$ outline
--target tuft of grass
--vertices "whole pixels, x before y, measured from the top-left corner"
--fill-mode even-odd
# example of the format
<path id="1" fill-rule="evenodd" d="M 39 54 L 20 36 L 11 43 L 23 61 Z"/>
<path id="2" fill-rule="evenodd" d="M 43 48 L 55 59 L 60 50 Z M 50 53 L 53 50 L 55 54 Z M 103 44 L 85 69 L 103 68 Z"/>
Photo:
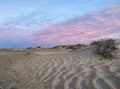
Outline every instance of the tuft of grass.
<path id="1" fill-rule="evenodd" d="M 100 39 L 102 40 L 94 41 L 90 44 L 92 45 L 96 45 L 96 53 L 108 59 L 112 59 L 115 58 L 118 51 L 118 45 L 117 40 L 111 39 Z"/>

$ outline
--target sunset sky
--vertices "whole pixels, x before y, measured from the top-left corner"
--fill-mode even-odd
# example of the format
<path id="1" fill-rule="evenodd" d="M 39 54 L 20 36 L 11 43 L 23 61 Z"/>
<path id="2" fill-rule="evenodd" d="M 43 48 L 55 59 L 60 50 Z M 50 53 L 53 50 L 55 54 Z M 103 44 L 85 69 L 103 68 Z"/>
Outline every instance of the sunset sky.
<path id="1" fill-rule="evenodd" d="M 94 40 L 102 38 L 111 38 L 120 39 L 120 0 L 0 0 L 0 48 L 5 48 L 26 47 L 34 47 L 40 45 L 44 47 L 50 47 L 56 45 L 72 44 L 83 43 L 87 43 L 87 44 Z"/>

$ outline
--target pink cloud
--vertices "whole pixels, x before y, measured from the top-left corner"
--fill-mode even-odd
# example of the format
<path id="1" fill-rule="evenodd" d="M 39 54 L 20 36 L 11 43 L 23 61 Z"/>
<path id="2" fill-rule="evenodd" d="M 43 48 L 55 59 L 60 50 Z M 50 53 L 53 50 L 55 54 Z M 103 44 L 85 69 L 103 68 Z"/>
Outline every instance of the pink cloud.
<path id="1" fill-rule="evenodd" d="M 97 38 L 111 37 L 111 34 L 113 34 L 109 31 L 114 31 L 114 34 L 116 33 L 120 33 L 120 18 L 116 17 L 120 15 L 120 11 L 118 7 L 116 8 L 111 8 L 114 9 L 111 13 L 111 9 L 107 9 L 100 12 L 97 12 L 91 13 L 88 15 L 84 17 L 79 17 L 77 21 L 74 21 L 74 18 L 72 22 L 65 23 L 52 26 L 48 26 L 47 28 L 42 29 L 42 31 L 38 31 L 33 34 L 32 35 L 31 37 L 36 40 L 33 41 L 38 44 L 42 43 L 49 44 L 71 44 L 89 42 L 92 40 L 99 39 Z M 120 37 L 118 34 L 115 38 L 120 38 Z M 114 35 L 112 37 L 114 38 Z"/>
<path id="2" fill-rule="evenodd" d="M 0 43 L 9 42 L 9 41 L 22 43 L 26 44 L 29 43 L 38 44 L 36 45 L 45 44 L 69 44 L 84 43 L 88 43 L 93 40 L 95 40 L 101 38 L 106 38 L 104 37 L 110 38 L 108 37 L 116 38 L 120 38 L 120 17 L 117 16 L 120 16 L 120 10 L 118 7 L 114 8 L 116 7 L 108 9 L 107 9 L 100 12 L 93 12 L 83 17 L 74 18 L 71 20 L 65 23 L 49 26 L 47 27 L 34 32 L 30 32 L 19 30 L 0 30 Z"/>
<path id="3" fill-rule="evenodd" d="M 39 43 L 43 43 L 50 44 L 48 43 L 52 44 L 50 43 L 55 44 L 72 44 L 81 42 L 85 42 L 85 40 L 89 39 L 87 38 L 91 39 L 91 38 L 99 36 L 100 37 L 104 35 L 103 32 L 99 31 L 95 29 L 87 29 L 80 26 L 82 25 L 76 24 L 73 25 L 69 24 L 67 25 L 58 25 L 50 27 L 47 28 L 42 31 L 44 32 L 39 32 L 39 31 L 34 34 L 36 35 L 33 35 L 33 39 L 37 39 L 36 40 L 35 42 Z"/>

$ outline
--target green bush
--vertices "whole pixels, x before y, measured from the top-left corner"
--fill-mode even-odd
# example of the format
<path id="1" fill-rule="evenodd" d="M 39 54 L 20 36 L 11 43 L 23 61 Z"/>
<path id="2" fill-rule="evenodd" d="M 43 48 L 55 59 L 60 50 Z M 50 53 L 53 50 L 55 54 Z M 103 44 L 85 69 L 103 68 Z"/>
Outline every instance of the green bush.
<path id="1" fill-rule="evenodd" d="M 102 39 L 97 41 L 92 41 L 94 42 L 90 44 L 92 45 L 96 45 L 96 53 L 108 59 L 112 59 L 115 58 L 118 50 L 118 45 L 117 40 L 111 39 Z"/>

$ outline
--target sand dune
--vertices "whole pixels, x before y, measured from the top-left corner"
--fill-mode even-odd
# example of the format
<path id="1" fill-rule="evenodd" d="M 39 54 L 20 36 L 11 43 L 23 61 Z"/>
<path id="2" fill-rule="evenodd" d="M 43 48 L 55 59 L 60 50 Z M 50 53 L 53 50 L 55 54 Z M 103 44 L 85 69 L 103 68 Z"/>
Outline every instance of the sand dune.
<path id="1" fill-rule="evenodd" d="M 0 54 L 0 89 L 120 89 L 120 61 L 119 59 L 111 60 L 112 61 L 105 60 L 101 60 L 104 59 L 94 53 L 94 47 L 88 47 L 83 49 L 74 51 L 58 51 L 60 50 L 52 51 L 52 50 L 47 52 L 45 51 L 29 52 L 31 53 L 25 52 L 5 52 L 1 51 Z"/>

